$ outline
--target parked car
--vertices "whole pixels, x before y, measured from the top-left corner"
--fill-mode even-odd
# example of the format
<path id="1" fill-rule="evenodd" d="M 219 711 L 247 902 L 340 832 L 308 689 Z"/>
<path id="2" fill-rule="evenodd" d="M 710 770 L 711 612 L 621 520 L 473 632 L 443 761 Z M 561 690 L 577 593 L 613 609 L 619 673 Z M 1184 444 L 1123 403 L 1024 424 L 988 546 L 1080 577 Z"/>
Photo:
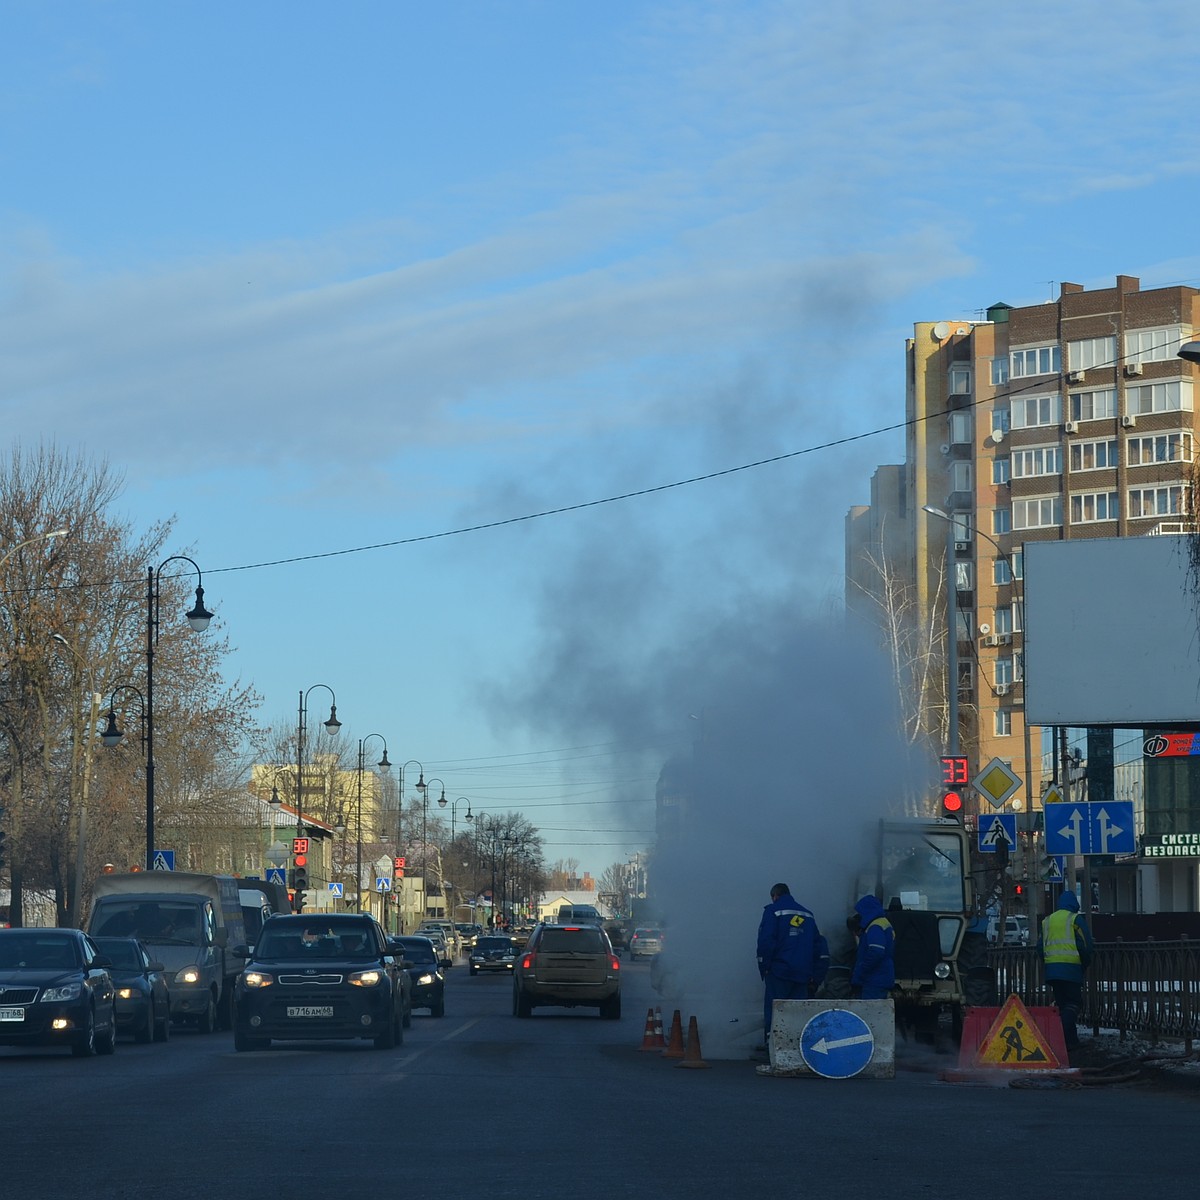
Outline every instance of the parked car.
<path id="1" fill-rule="evenodd" d="M 1029 931 L 1028 916 L 1022 915 L 1009 915 L 1005 920 L 1004 945 L 1019 945 L 1023 946 L 1029 944 Z M 997 943 L 999 935 L 999 918 L 994 916 L 988 919 L 986 935 L 988 944 L 993 945 Z"/>
<path id="2" fill-rule="evenodd" d="M 136 938 L 99 937 L 92 939 L 101 954 L 110 960 L 109 973 L 116 989 L 116 1018 L 118 1031 L 131 1034 L 137 1043 L 162 1042 L 169 1040 L 171 1023 L 169 993 L 162 963 L 151 959 L 146 949 Z"/>
<path id="3" fill-rule="evenodd" d="M 634 930 L 629 942 L 629 951 L 631 959 L 635 960 L 641 957 L 651 957 L 660 953 L 663 948 L 663 937 L 662 932 L 659 928 L 642 927 Z"/>
<path id="4" fill-rule="evenodd" d="M 374 918 L 364 914 L 321 914 L 273 915 L 265 923 L 253 951 L 239 947 L 246 964 L 238 978 L 235 995 L 234 1046 L 240 1052 L 267 1048 L 272 1039 L 297 1040 L 371 1038 L 377 1049 L 390 1049 L 403 1042 L 406 976 L 388 946 L 383 930 Z"/>
<path id="5" fill-rule="evenodd" d="M 621 1014 L 621 987 L 620 962 L 607 936 L 599 925 L 566 926 L 541 924 L 535 927 L 514 965 L 513 994 L 513 1015 L 527 1019 L 538 1006 L 596 1006 L 604 1019 L 619 1019 Z"/>
<path id="6" fill-rule="evenodd" d="M 62 928 L 14 929 L 0 929 L 0 1046 L 68 1046 L 76 1057 L 114 1053 L 116 1042 L 116 991 L 108 969 L 110 961 L 81 930 Z"/>
<path id="7" fill-rule="evenodd" d="M 472 976 L 482 971 L 494 971 L 511 972 L 518 951 L 511 937 L 499 935 L 488 935 L 478 939 L 469 956 L 469 971 Z"/>
<path id="8" fill-rule="evenodd" d="M 413 935 L 388 935 L 388 946 L 402 959 L 401 966 L 409 976 L 411 984 L 411 1005 L 413 1009 L 428 1008 L 431 1016 L 440 1018 L 444 1016 L 444 977 L 436 948 L 427 937 Z"/>

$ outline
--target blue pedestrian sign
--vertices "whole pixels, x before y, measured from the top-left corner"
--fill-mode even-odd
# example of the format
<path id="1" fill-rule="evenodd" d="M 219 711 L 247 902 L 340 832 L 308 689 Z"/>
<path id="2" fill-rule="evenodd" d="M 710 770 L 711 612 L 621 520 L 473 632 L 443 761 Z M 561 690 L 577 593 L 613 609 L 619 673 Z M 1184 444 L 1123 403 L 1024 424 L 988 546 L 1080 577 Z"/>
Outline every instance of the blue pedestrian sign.
<path id="1" fill-rule="evenodd" d="M 375 890 L 379 893 L 390 893 L 392 889 L 392 878 L 384 876 L 382 877 L 377 877 Z"/>
<path id="2" fill-rule="evenodd" d="M 286 871 L 282 868 L 268 868 L 266 872 L 266 882 L 286 886 Z"/>
<path id="3" fill-rule="evenodd" d="M 1045 848 L 1048 855 L 1091 855 L 1132 854 L 1136 852 L 1133 806 L 1132 801 L 1046 804 L 1045 809 Z"/>
<path id="4" fill-rule="evenodd" d="M 874 1036 L 867 1023 L 855 1013 L 846 1009 L 828 1009 L 817 1014 L 808 1021 L 801 1034 L 800 1047 L 805 1063 L 817 1074 L 827 1078 L 849 1078 L 861 1072 L 871 1060 L 874 1050 Z"/>
<path id="5" fill-rule="evenodd" d="M 1044 878 L 1046 882 L 1060 883 L 1065 881 L 1065 855 L 1054 855 L 1048 857 Z"/>
<path id="6" fill-rule="evenodd" d="M 328 885 L 328 889 L 331 895 L 336 898 L 340 898 L 344 896 L 344 885 L 340 882 L 330 882 Z"/>
<path id="7" fill-rule="evenodd" d="M 152 861 L 152 869 L 155 871 L 174 871 L 175 867 L 175 852 L 172 850 L 155 850 Z"/>
<path id="8" fill-rule="evenodd" d="M 986 814 L 980 813 L 978 820 L 978 846 L 981 853 L 996 853 L 1002 846 L 1010 850 L 1016 847 L 1016 813 L 996 813 Z"/>

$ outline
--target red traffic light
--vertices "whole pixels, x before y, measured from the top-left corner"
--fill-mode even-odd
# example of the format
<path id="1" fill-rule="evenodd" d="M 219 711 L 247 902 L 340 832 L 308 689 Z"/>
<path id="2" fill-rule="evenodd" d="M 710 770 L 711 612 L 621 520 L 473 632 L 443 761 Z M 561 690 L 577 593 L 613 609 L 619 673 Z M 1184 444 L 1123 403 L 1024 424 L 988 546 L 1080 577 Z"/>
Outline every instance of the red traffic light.
<path id="1" fill-rule="evenodd" d="M 1013 887 L 1013 893 L 1015 897 L 1023 897 L 1025 890 L 1025 886 L 1021 883 L 1015 883 Z"/>
<path id="2" fill-rule="evenodd" d="M 943 812 L 949 815 L 957 816 L 961 814 L 963 809 L 963 800 L 961 794 L 956 791 L 948 791 L 943 795 L 942 804 Z"/>
<path id="3" fill-rule="evenodd" d="M 307 854 L 296 854 L 294 857 L 294 865 L 298 867 L 303 867 L 307 865 Z"/>

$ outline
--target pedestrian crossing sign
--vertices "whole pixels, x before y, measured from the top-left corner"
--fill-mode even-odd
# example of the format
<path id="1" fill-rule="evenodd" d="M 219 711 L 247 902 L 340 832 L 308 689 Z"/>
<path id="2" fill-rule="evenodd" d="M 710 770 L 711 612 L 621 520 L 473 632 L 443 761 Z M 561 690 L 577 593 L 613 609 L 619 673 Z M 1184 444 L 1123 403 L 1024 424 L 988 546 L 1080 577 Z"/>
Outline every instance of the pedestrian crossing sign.
<path id="1" fill-rule="evenodd" d="M 1019 997 L 1010 995 L 984 1036 L 976 1055 L 976 1065 L 1002 1069 L 1036 1069 L 1059 1068 L 1063 1066 L 1048 1040 Z"/>

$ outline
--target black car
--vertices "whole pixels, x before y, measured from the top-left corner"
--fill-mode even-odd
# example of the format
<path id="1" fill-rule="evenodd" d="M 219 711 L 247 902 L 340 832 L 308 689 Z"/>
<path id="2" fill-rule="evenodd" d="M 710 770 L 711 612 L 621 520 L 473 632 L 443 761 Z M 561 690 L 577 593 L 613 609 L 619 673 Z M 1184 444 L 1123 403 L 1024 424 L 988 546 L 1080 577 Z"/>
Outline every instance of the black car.
<path id="1" fill-rule="evenodd" d="M 108 971 L 109 962 L 88 936 L 74 928 L 0 929 L 0 1046 L 68 1046 L 76 1057 L 114 1053 L 116 1041 L 115 987 Z"/>
<path id="2" fill-rule="evenodd" d="M 405 979 L 377 921 L 366 914 L 274 915 L 266 921 L 254 949 L 239 948 L 247 961 L 237 981 L 235 994 L 234 1041 L 236 1051 L 265 1049 L 272 1039 L 296 1040 L 370 1038 L 377 1049 L 389 1049 L 402 1043 L 405 1023 Z"/>
<path id="3" fill-rule="evenodd" d="M 110 960 L 109 972 L 116 988 L 116 1017 L 118 1032 L 131 1033 L 137 1043 L 164 1042 L 169 1039 L 171 1023 L 169 993 L 162 963 L 151 959 L 142 943 L 133 938 L 111 937 L 97 937 L 92 940 L 101 954 Z"/>
<path id="4" fill-rule="evenodd" d="M 412 986 L 412 1008 L 428 1008 L 432 1017 L 444 1017 L 444 976 L 436 948 L 427 937 L 411 935 L 390 935 L 388 939 L 389 944 L 397 954 L 402 955 Z"/>
<path id="5" fill-rule="evenodd" d="M 510 936 L 487 935 L 478 938 L 470 953 L 468 961 L 470 974 L 475 975 L 482 971 L 497 971 L 511 973 L 518 948 Z"/>

